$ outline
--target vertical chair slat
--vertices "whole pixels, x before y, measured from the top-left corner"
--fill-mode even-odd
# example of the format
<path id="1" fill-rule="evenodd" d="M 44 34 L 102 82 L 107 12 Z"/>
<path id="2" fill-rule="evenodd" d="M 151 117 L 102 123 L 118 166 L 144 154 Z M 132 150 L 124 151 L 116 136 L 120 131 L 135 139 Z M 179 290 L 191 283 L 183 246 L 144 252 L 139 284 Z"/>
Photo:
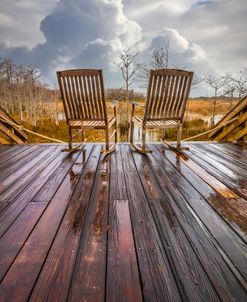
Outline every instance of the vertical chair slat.
<path id="1" fill-rule="evenodd" d="M 60 88 L 61 96 L 63 103 L 67 102 L 66 101 L 65 90 L 63 78 L 61 77 L 59 72 L 57 72 L 58 81 Z M 64 104 L 64 107 L 65 114 L 66 120 L 69 120 L 70 117 L 69 112 L 67 106 L 67 104 Z"/>
<path id="2" fill-rule="evenodd" d="M 78 101 L 78 105 L 80 113 L 80 116 L 83 120 L 85 117 L 85 112 L 83 106 L 82 94 L 79 84 L 79 77 L 77 76 L 74 77 L 76 88 L 76 96 Z"/>
<path id="3" fill-rule="evenodd" d="M 95 77 L 93 76 L 91 76 L 91 80 L 92 94 L 92 98 L 94 103 L 95 109 L 95 117 L 99 119 L 100 118 L 99 109 L 99 101 L 97 99 L 96 92 L 95 81 Z"/>
<path id="4" fill-rule="evenodd" d="M 84 113 L 84 117 L 85 119 L 89 117 L 89 110 L 87 104 L 86 97 L 83 85 L 83 80 L 82 76 L 78 76 L 79 85 L 81 93 L 81 97 L 82 105 Z"/>
<path id="5" fill-rule="evenodd" d="M 73 119 L 77 119 L 77 114 L 75 105 L 74 101 L 72 88 L 72 84 L 71 81 L 72 83 L 71 77 L 68 77 L 67 80 L 67 84 L 68 90 L 71 106 Z"/>
<path id="6" fill-rule="evenodd" d="M 95 106 L 93 98 L 92 92 L 91 77 L 89 76 L 86 77 L 87 81 L 88 92 L 89 98 L 89 102 L 91 107 L 91 111 L 92 115 L 91 118 L 97 118 L 96 113 Z"/>
<path id="7" fill-rule="evenodd" d="M 96 86 L 97 100 L 98 98 L 99 106 L 100 118 L 102 119 L 104 118 L 103 109 L 103 104 L 101 92 L 100 87 L 99 79 L 99 75 L 98 74 L 95 78 Z"/>
<path id="8" fill-rule="evenodd" d="M 179 116 L 180 114 L 181 107 L 183 103 L 183 102 L 185 99 L 185 91 L 186 83 L 188 78 L 186 77 L 182 77 L 182 84 L 181 91 L 181 95 L 176 105 L 175 111 L 175 115 Z"/>
<path id="9" fill-rule="evenodd" d="M 162 103 L 164 92 L 166 86 L 165 86 L 168 79 L 168 78 L 166 75 L 165 77 L 161 77 L 162 84 L 161 87 L 158 103 L 157 110 L 157 118 L 160 118 L 161 117 L 161 113 Z"/>
<path id="10" fill-rule="evenodd" d="M 171 105 L 171 104 L 173 100 L 173 92 L 175 79 L 173 74 L 171 77 L 171 79 L 170 84 L 168 88 L 167 98 L 164 110 L 165 114 L 165 116 L 167 119 L 170 115 L 170 112 L 169 112 Z"/>
<path id="11" fill-rule="evenodd" d="M 181 104 L 183 93 L 182 95 L 183 89 L 183 84 L 185 77 L 183 76 L 179 76 L 179 82 L 177 94 L 177 98 L 173 108 L 173 113 L 172 111 L 173 116 L 177 116 L 178 115 L 177 112 L 177 107 L 178 109 L 180 102 Z"/>
<path id="12" fill-rule="evenodd" d="M 152 85 L 150 91 L 150 98 L 149 102 L 148 115 L 148 119 L 151 119 L 153 114 L 153 106 L 155 98 L 156 88 L 157 81 L 157 77 L 155 74 L 153 77 Z"/>
<path id="13" fill-rule="evenodd" d="M 185 87 L 184 91 L 185 89 L 184 99 L 187 100 L 189 96 L 190 89 L 192 81 L 192 76 L 191 76 L 187 78 L 186 81 Z M 184 101 L 181 106 L 179 114 L 182 118 L 182 120 L 185 112 L 186 106 L 186 102 Z"/>
<path id="14" fill-rule="evenodd" d="M 170 84 L 171 80 L 171 76 L 167 75 L 166 78 L 166 84 L 164 94 L 162 100 L 162 104 L 160 112 L 161 112 L 160 117 L 160 118 L 164 117 L 164 113 L 167 102 L 167 98 L 169 91 Z"/>
<path id="15" fill-rule="evenodd" d="M 92 116 L 91 106 L 90 104 L 87 85 L 87 80 L 85 76 L 82 77 L 83 81 L 83 85 L 85 98 L 88 110 L 88 118 L 91 118 Z"/>
<path id="16" fill-rule="evenodd" d="M 174 79 L 175 83 L 173 92 L 172 103 L 170 104 L 170 108 L 169 113 L 170 111 L 170 117 L 174 117 L 174 109 L 178 101 L 178 90 L 180 78 L 179 76 L 175 76 Z"/>
<path id="17" fill-rule="evenodd" d="M 162 76 L 158 75 L 157 78 L 157 85 L 155 98 L 154 103 L 153 109 L 153 113 L 152 117 L 155 118 L 157 117 L 156 113 L 159 99 L 160 94 L 160 90 L 161 86 Z"/>
<path id="18" fill-rule="evenodd" d="M 69 94 L 68 87 L 67 78 L 63 78 L 64 83 L 65 93 L 66 99 L 65 104 L 67 103 L 68 106 L 67 106 L 69 113 L 69 118 L 71 119 L 73 117 L 73 113 L 70 99 Z"/>
<path id="19" fill-rule="evenodd" d="M 72 94 L 73 100 L 75 111 L 74 113 L 76 118 L 79 119 L 80 117 L 80 110 L 78 104 L 78 99 L 77 95 L 74 81 L 74 77 L 72 75 L 71 80 L 71 84 Z"/>

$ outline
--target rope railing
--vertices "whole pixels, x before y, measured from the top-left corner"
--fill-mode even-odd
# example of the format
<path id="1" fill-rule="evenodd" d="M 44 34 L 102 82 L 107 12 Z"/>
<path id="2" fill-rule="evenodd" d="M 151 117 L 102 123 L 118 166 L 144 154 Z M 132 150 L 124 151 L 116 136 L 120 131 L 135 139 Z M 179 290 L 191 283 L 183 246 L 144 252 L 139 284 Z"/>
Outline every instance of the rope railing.
<path id="1" fill-rule="evenodd" d="M 22 125 L 19 125 L 13 122 L 0 118 L 0 122 L 1 121 L 15 127 L 20 130 L 24 130 L 27 132 L 37 136 L 40 137 L 56 142 L 65 144 L 66 142 L 46 136 L 30 130 L 26 128 Z M 229 124 L 238 119 L 238 117 L 236 117 L 224 123 L 219 126 L 213 128 L 204 132 L 188 138 L 182 140 L 183 142 L 192 140 L 201 136 L 208 134 L 225 126 Z"/>
<path id="2" fill-rule="evenodd" d="M 204 132 L 194 136 L 181 140 L 182 141 L 187 141 L 192 140 L 199 137 L 204 135 L 207 134 L 208 134 L 225 126 L 229 124 L 238 119 L 238 117 L 236 117 L 218 126 L 208 130 Z"/>
<path id="3" fill-rule="evenodd" d="M 1 121 L 17 128 L 19 130 L 25 130 L 27 132 L 37 136 L 40 137 L 47 139 L 51 141 L 57 142 L 60 143 L 64 143 L 62 144 L 66 143 L 66 142 L 46 136 L 30 130 L 26 128 L 22 125 L 19 125 L 11 121 L 8 121 L 4 119 L 0 118 L 0 122 Z"/>

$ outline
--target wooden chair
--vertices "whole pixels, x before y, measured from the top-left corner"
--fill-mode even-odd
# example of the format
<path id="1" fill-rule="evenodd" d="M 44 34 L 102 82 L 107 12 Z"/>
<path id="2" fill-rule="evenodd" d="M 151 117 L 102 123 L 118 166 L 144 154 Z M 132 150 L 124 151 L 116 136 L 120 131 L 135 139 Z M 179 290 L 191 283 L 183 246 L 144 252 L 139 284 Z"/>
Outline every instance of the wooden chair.
<path id="1" fill-rule="evenodd" d="M 144 118 L 135 116 L 135 106 L 141 106 L 138 103 L 132 102 L 131 122 L 130 129 L 130 145 L 138 151 L 142 153 L 152 152 L 146 148 L 146 129 L 160 129 L 177 128 L 177 149 L 181 149 L 180 145 L 183 119 L 193 76 L 193 72 L 175 69 L 161 69 L 159 70 L 151 70 L 147 92 L 147 97 L 145 107 Z M 142 147 L 140 148 L 134 144 L 133 136 L 135 124 L 142 128 Z M 174 148 L 166 142 L 162 140 L 165 143 L 170 147 Z"/>
<path id="2" fill-rule="evenodd" d="M 85 129 L 100 129 L 105 131 L 105 149 L 101 152 L 108 154 L 115 149 L 117 141 L 117 127 L 116 106 L 117 102 L 114 102 L 110 108 L 113 108 L 114 116 L 107 116 L 106 102 L 105 97 L 104 90 L 103 75 L 102 70 L 86 69 L 77 69 L 73 70 L 58 71 L 57 74 L 58 81 L 64 108 L 69 135 L 69 148 L 64 151 L 72 152 L 78 150 L 85 142 Z M 82 133 L 82 143 L 72 149 L 72 138 L 80 132 Z M 116 140 L 110 149 L 110 141 L 114 135 Z M 72 134 L 73 129 L 77 129 L 77 133 L 73 136 Z M 110 129 L 114 126 L 114 130 L 110 136 Z M 82 131 L 78 131 L 79 128 Z"/>

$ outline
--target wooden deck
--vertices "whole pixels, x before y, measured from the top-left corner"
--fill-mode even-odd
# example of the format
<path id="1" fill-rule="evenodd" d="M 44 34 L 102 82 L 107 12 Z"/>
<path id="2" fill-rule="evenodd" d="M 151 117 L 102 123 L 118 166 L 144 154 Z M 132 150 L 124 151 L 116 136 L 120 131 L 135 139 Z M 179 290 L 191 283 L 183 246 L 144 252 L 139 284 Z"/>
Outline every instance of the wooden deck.
<path id="1" fill-rule="evenodd" d="M 136 302 L 141 301 L 247 301 L 247 214 L 247 144 L 242 145 L 207 143 L 193 143 L 185 153 L 188 157 L 178 155 L 159 144 L 148 145 L 154 152 L 147 155 L 141 155 L 131 150 L 128 144 L 118 145 L 116 152 L 107 157 L 100 155 L 101 144 L 86 145 L 86 153 L 69 155 L 61 152 L 61 145 L 36 145 L 0 146 L 0 301 L 132 301 Z"/>

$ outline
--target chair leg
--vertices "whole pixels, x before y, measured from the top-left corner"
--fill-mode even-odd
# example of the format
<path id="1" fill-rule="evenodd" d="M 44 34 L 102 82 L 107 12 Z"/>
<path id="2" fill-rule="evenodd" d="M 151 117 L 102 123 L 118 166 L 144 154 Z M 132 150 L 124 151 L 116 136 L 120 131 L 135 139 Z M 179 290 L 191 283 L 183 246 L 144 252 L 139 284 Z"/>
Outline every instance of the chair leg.
<path id="1" fill-rule="evenodd" d="M 171 149 L 175 151 L 178 151 L 179 152 L 183 150 L 189 150 L 189 148 L 187 147 L 181 147 L 181 138 L 182 130 L 182 126 L 180 123 L 177 129 L 177 142 L 176 147 L 171 145 L 166 141 L 162 139 L 160 140 L 164 143 L 163 144 L 167 146 Z"/>
<path id="2" fill-rule="evenodd" d="M 70 152 L 68 153 L 80 151 L 81 148 L 83 148 L 83 143 L 82 143 L 78 145 L 73 148 L 72 145 L 72 140 L 73 138 L 72 133 L 72 129 L 70 126 L 68 129 L 69 142 L 68 143 L 68 148 L 65 148 L 60 151 L 63 152 Z"/>
<path id="3" fill-rule="evenodd" d="M 146 130 L 143 126 L 142 133 L 142 149 L 145 153 L 146 139 Z"/>
<path id="4" fill-rule="evenodd" d="M 86 142 L 85 135 L 85 130 L 86 129 L 82 128 L 82 143 L 85 143 Z"/>
<path id="5" fill-rule="evenodd" d="M 145 129 L 143 129 L 142 136 L 142 146 L 140 149 L 139 147 L 135 145 L 134 140 L 134 124 L 131 120 L 130 129 L 130 133 L 129 137 L 130 145 L 138 152 L 144 154 L 148 153 L 152 153 L 152 150 L 147 149 L 146 146 L 146 133 Z"/>
<path id="6" fill-rule="evenodd" d="M 177 149 L 180 149 L 181 145 L 181 138 L 182 130 L 182 126 L 180 123 L 177 130 Z"/>
<path id="7" fill-rule="evenodd" d="M 101 154 L 102 153 L 107 155 L 114 151 L 116 147 L 117 137 L 117 129 L 115 129 L 115 134 L 114 132 L 115 137 L 115 141 L 112 147 L 110 149 L 110 142 L 109 133 L 109 129 L 106 129 L 105 132 L 105 150 L 101 150 Z"/>
<path id="8" fill-rule="evenodd" d="M 116 119 L 115 126 L 115 144 L 117 144 L 118 136 L 118 130 L 117 125 L 117 121 Z"/>
<path id="9" fill-rule="evenodd" d="M 133 144 L 133 134 L 134 128 L 134 124 L 131 120 L 130 125 L 129 134 L 129 138 L 130 144 Z"/>
<path id="10" fill-rule="evenodd" d="M 69 141 L 68 146 L 69 144 L 69 149 L 72 149 L 72 129 L 70 126 L 68 130 L 69 134 Z"/>

